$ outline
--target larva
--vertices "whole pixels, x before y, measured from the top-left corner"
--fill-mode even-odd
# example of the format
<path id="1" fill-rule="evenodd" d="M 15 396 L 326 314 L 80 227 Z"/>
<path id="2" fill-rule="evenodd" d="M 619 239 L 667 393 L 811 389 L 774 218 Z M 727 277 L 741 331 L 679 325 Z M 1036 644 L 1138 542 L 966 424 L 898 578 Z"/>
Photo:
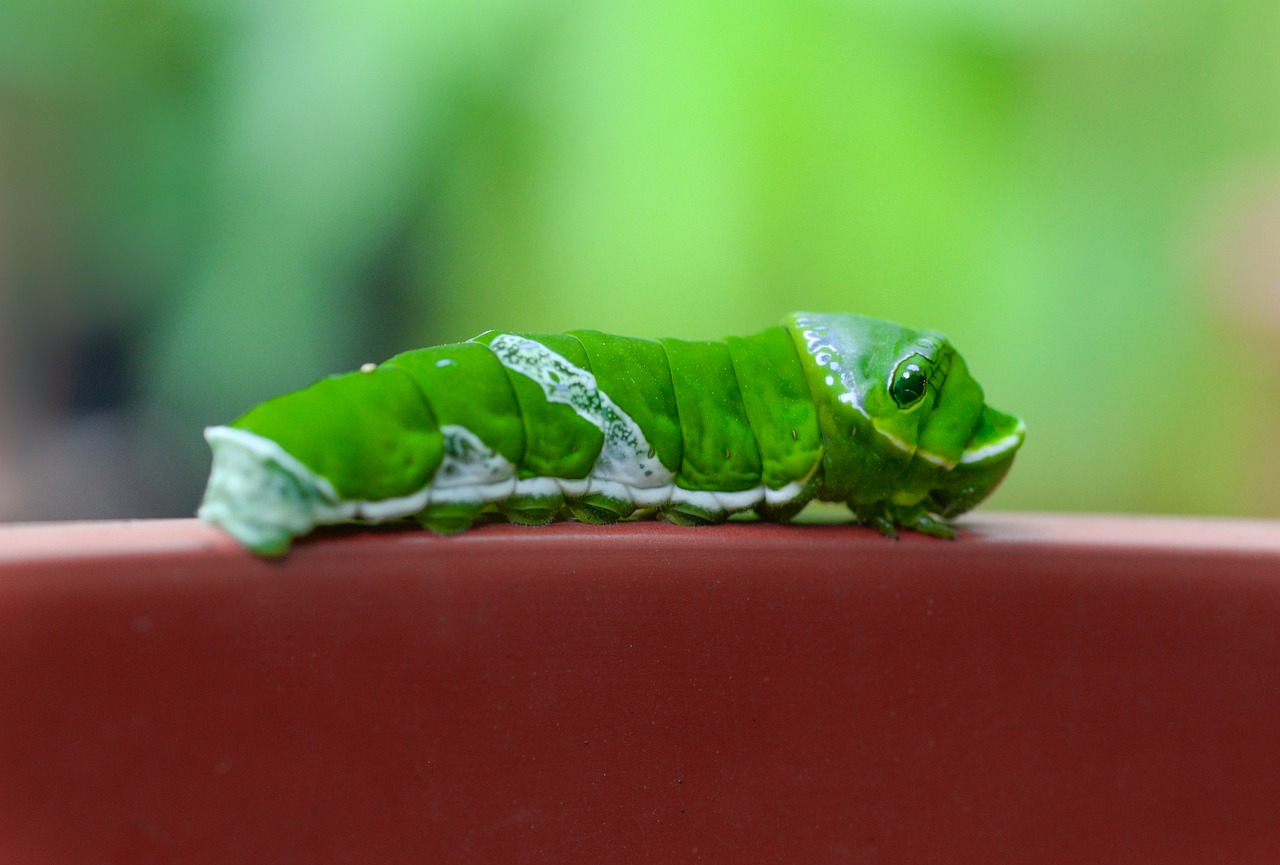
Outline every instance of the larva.
<path id="1" fill-rule="evenodd" d="M 774 328 L 721 341 L 645 340 L 584 330 L 560 334 L 483 333 L 470 341 L 410 351 L 265 402 L 229 424 L 205 430 L 214 461 L 199 515 L 259 554 L 282 555 L 294 539 L 322 524 L 414 518 L 434 532 L 454 533 L 492 515 L 535 526 L 568 516 L 591 524 L 656 515 L 680 525 L 714 524 L 749 508 L 768 520 L 790 520 L 812 499 L 845 503 L 858 521 L 891 535 L 904 528 L 944 537 L 953 536 L 947 521 L 986 499 L 1008 471 L 1026 433 L 1022 420 L 989 407 L 961 357 L 941 334 L 853 314 L 792 313 Z"/>

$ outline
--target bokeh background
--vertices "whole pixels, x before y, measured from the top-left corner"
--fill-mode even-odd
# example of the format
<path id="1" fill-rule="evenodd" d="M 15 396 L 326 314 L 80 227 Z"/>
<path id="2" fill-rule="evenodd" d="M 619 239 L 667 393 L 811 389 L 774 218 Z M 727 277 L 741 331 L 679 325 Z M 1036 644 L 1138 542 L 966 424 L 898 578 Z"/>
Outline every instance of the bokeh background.
<path id="1" fill-rule="evenodd" d="M 1030 438 L 995 508 L 1280 515 L 1280 4 L 1258 0 L 763 0 L 746 4 L 699 0 L 6 0 L 0 7 L 0 520 L 191 514 L 208 468 L 201 427 L 230 419 L 258 400 L 411 346 L 464 339 L 487 327 L 556 331 L 583 326 L 642 336 L 714 337 L 763 328 L 791 308 L 866 312 L 944 331 L 959 345 L 995 405 L 1026 417 Z"/>

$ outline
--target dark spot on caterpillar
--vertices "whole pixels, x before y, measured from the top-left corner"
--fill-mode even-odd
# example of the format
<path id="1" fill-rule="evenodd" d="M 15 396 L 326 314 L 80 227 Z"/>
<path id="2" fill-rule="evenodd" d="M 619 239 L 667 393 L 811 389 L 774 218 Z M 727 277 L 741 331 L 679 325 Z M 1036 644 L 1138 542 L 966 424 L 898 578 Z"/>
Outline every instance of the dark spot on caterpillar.
<path id="1" fill-rule="evenodd" d="M 653 473 L 652 470 L 646 470 L 643 474 L 647 477 L 652 476 Z"/>

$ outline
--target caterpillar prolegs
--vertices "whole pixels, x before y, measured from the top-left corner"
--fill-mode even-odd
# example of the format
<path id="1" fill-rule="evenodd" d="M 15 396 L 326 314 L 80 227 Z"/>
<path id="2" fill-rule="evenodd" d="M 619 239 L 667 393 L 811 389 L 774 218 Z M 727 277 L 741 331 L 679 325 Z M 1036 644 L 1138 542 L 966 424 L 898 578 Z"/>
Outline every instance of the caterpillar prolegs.
<path id="1" fill-rule="evenodd" d="M 972 508 L 992 492 L 1007 472 L 1025 435 L 1023 421 L 990 408 L 960 355 L 941 334 L 851 314 L 793 313 L 778 325 L 749 336 L 707 341 L 636 339 L 587 330 L 558 334 L 487 332 L 466 342 L 413 350 L 268 401 L 229 424 L 205 430 L 214 460 L 199 517 L 224 528 L 246 547 L 265 555 L 283 555 L 293 539 L 321 524 L 414 518 L 433 532 L 453 533 L 492 516 L 533 525 L 570 517 L 593 524 L 654 515 L 682 525 L 713 524 L 753 507 L 766 520 L 790 520 L 812 499 L 846 503 L 858 521 L 890 535 L 903 528 L 945 537 L 954 534 L 946 521 Z"/>

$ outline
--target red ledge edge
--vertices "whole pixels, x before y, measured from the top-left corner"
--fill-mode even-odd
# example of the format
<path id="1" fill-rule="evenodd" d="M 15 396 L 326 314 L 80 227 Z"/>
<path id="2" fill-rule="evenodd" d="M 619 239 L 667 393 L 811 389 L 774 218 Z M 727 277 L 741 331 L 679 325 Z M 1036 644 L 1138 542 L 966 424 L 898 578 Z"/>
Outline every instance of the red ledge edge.
<path id="1" fill-rule="evenodd" d="M 335 529 L 301 541 L 283 561 L 258 560 L 218 530 L 189 519 L 0 527 L 0 862 L 5 865 L 369 863 L 931 863 L 1280 863 L 1280 522 L 984 512 L 965 519 L 955 543 L 907 534 L 896 542 L 848 525 L 676 527 L 665 524 L 486 526 L 449 539 L 410 529 Z"/>
<path id="2" fill-rule="evenodd" d="M 1171 553 L 1194 551 L 1223 554 L 1280 554 L 1280 520 L 1138 515 L 992 512 L 969 516 L 958 523 L 959 536 L 956 542 L 940 541 L 908 532 L 895 542 L 880 536 L 878 532 L 844 523 L 801 523 L 781 525 L 742 521 L 711 527 L 683 528 L 659 522 L 626 522 L 608 526 L 592 526 L 569 522 L 537 527 L 496 524 L 477 527 L 458 536 L 438 537 L 411 526 L 341 527 L 320 530 L 295 544 L 295 552 L 358 543 L 370 549 L 387 545 L 425 545 L 455 552 L 461 547 L 524 544 L 572 547 L 641 542 L 741 547 L 762 543 L 805 546 L 819 539 L 875 548 L 888 544 L 929 545 L 942 557 L 975 546 L 1017 546 L 1029 552 L 1096 548 Z M 194 519 L 56 522 L 0 525 L 0 564 L 128 555 L 250 555 L 223 531 Z"/>

